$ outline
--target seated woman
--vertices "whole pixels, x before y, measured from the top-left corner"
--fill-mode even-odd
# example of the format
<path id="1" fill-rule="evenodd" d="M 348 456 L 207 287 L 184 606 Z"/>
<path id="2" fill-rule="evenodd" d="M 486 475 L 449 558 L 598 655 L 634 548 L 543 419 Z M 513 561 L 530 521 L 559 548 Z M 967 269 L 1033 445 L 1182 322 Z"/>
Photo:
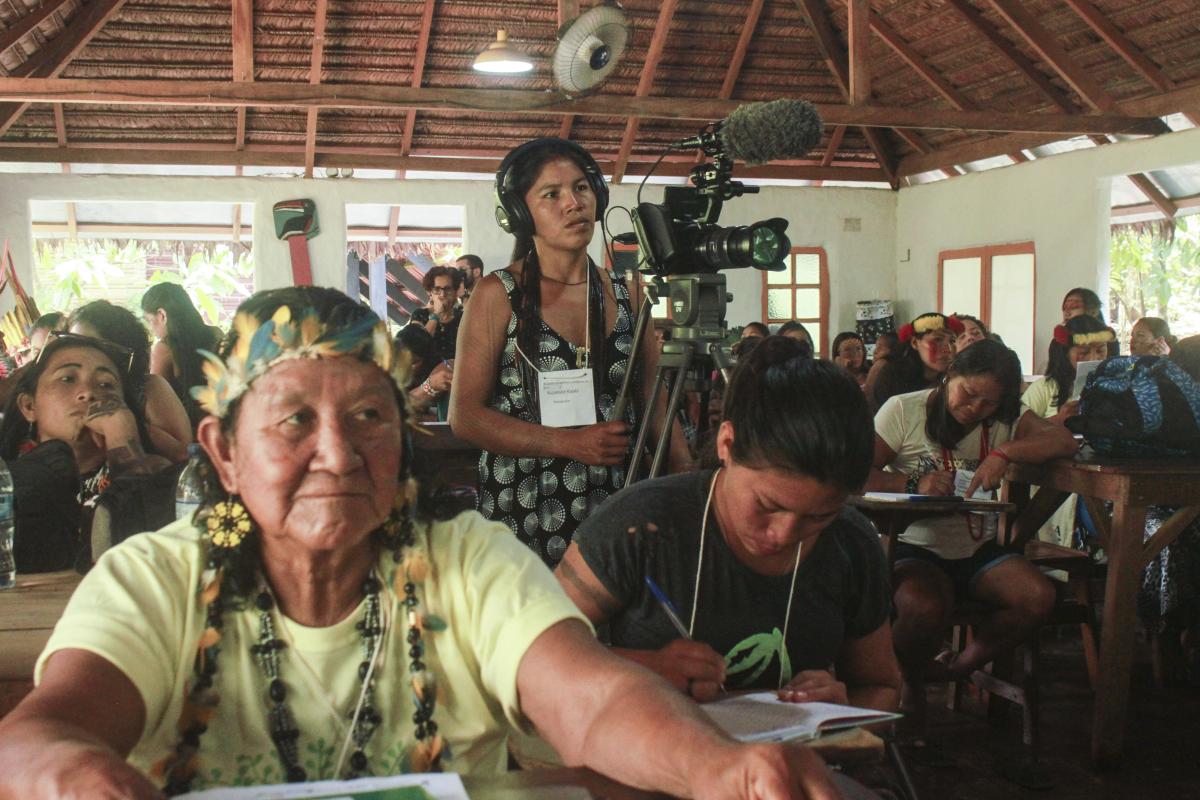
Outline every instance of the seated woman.
<path id="1" fill-rule="evenodd" d="M 1170 354 L 1177 341 L 1176 337 L 1172 335 L 1167 320 L 1155 317 L 1142 317 L 1133 326 L 1130 333 L 1129 347 L 1131 355 L 1138 356 L 1151 355 L 1162 356 Z"/>
<path id="2" fill-rule="evenodd" d="M 1105 324 L 1091 315 L 1076 315 L 1063 324 L 1055 327 L 1053 338 L 1048 349 L 1048 359 L 1045 374 L 1026 389 L 1021 399 L 1022 411 L 1031 411 L 1036 415 L 1061 425 L 1078 411 L 1078 401 L 1069 399 L 1073 393 L 1077 367 L 1082 362 L 1107 359 L 1109 346 L 1115 339 L 1115 335 Z M 1077 496 L 1072 494 L 1039 530 L 1038 539 L 1067 547 L 1073 547 L 1075 543 Z"/>
<path id="3" fill-rule="evenodd" d="M 739 338 L 744 339 L 752 336 L 764 338 L 770 335 L 769 329 L 764 323 L 753 321 L 746 324 L 740 331 Z"/>
<path id="4" fill-rule="evenodd" d="M 1052 608 L 1055 596 L 1051 583 L 1017 553 L 995 543 L 997 522 L 993 514 L 931 517 L 911 524 L 895 547 L 894 591 L 896 648 L 912 702 L 921 703 L 923 681 L 961 678 L 994 658 L 999 652 L 1024 640 Z M 876 414 L 874 468 L 866 484 L 869 490 L 935 495 L 955 494 L 956 473 L 961 471 L 966 495 L 999 487 L 1008 462 L 1036 463 L 1073 454 L 1077 446 L 1070 432 L 1029 412 L 1020 415 L 1021 369 L 1017 355 L 1003 345 L 985 339 L 960 352 L 937 387 L 891 397 Z M 935 662 L 952 610 L 967 597 L 985 602 L 992 609 L 968 646 L 949 663 Z"/>
<path id="5" fill-rule="evenodd" d="M 436 354 L 439 360 L 451 360 L 455 358 L 458 332 L 464 308 L 458 301 L 458 292 L 464 281 L 463 274 L 459 269 L 436 265 L 423 276 L 422 284 L 429 296 L 428 306 L 414 310 L 409 322 L 422 325 L 434 339 Z"/>
<path id="6" fill-rule="evenodd" d="M 986 325 L 977 317 L 966 314 L 956 313 L 952 315 L 963 324 L 963 331 L 954 339 L 954 346 L 955 352 L 960 351 L 975 342 L 990 338 L 991 335 Z"/>
<path id="7" fill-rule="evenodd" d="M 358 303 L 330 289 L 298 287 L 259 293 L 244 302 L 208 386 L 198 398 L 211 415 L 201 421 L 200 438 L 210 462 L 208 498 L 194 517 L 127 541 L 106 553 L 72 598 L 36 667 L 37 688 L 0 722 L 0 768 L 6 790 L 24 798 L 91 797 L 151 798 L 209 786 L 337 778 L 447 769 L 486 776 L 504 772 L 509 726 L 535 726 L 573 764 L 584 764 L 640 787 L 679 795 L 742 798 L 769 796 L 831 799 L 838 796 L 819 758 L 807 749 L 735 744 L 708 724 L 701 711 L 648 672 L 603 650 L 544 564 L 503 528 L 470 511 L 450 520 L 428 520 L 418 507 L 403 382 L 385 325 Z"/>
<path id="8" fill-rule="evenodd" d="M 410 406 L 420 419 L 436 421 L 438 417 L 435 403 L 451 390 L 453 371 L 447 363 L 439 358 L 433 338 L 421 324 L 409 323 L 396 335 L 395 344 L 399 350 L 410 354 L 410 377 L 406 389 Z"/>
<path id="9" fill-rule="evenodd" d="M 930 312 L 919 316 L 901 328 L 898 335 L 902 347 L 885 360 L 877 360 L 866 380 L 866 392 L 871 408 L 878 410 L 889 397 L 934 386 L 944 374 L 952 359 L 954 339 L 963 332 L 963 325 L 956 317 Z"/>
<path id="10" fill-rule="evenodd" d="M 866 351 L 862 337 L 857 332 L 847 331 L 838 334 L 832 343 L 833 362 L 847 370 L 860 386 L 864 385 L 871 366 L 865 357 Z"/>
<path id="11" fill-rule="evenodd" d="M 815 355 L 817 351 L 810 333 L 803 323 L 794 320 L 790 320 L 781 324 L 776 333 L 780 335 L 795 339 L 804 343 L 808 346 L 810 355 Z"/>
<path id="12" fill-rule="evenodd" d="M 107 341 L 59 333 L 48 338 L 36 361 L 19 370 L 0 427 L 0 454 L 13 475 L 16 518 L 15 554 L 18 573 L 44 572 L 75 568 L 82 572 L 91 566 L 90 521 L 96 500 L 116 477 L 129 473 L 145 473 L 167 465 L 164 459 L 146 454 L 147 435 L 144 422 L 138 416 L 127 376 L 131 353 Z"/>
<path id="13" fill-rule="evenodd" d="M 135 400 L 133 406 L 145 420 L 150 439 L 150 451 L 163 456 L 173 463 L 187 460 L 187 445 L 194 440 L 191 422 L 183 405 L 168 382 L 160 376 L 150 374 L 150 343 L 148 335 L 141 322 L 128 310 L 104 300 L 97 300 L 80 307 L 69 316 L 68 328 L 72 333 L 104 339 L 132 351 L 132 363 L 128 373 L 129 388 Z"/>
<path id="14" fill-rule="evenodd" d="M 731 379 L 715 447 L 720 467 L 637 483 L 586 520 L 556 572 L 562 587 L 594 624 L 608 623 L 614 652 L 648 667 L 697 700 L 707 700 L 725 689 L 770 688 L 790 700 L 816 700 L 892 710 L 898 701 L 899 673 L 891 643 L 889 590 L 884 556 L 874 529 L 860 514 L 844 505 L 848 493 L 860 490 L 870 467 L 873 444 L 872 426 L 863 393 L 841 368 L 809 358 L 803 343 L 773 335 L 740 361 Z M 648 584 L 652 579 L 679 610 L 687 635 L 675 628 Z"/>
<path id="15" fill-rule="evenodd" d="M 222 335 L 221 329 L 205 324 L 184 288 L 177 283 L 163 282 L 152 286 L 143 294 L 140 305 L 147 325 L 158 340 L 151 349 L 149 370 L 151 374 L 160 376 L 166 380 L 182 403 L 194 429 L 204 414 L 192 396 L 192 388 L 204 385 L 205 380 L 202 370 L 203 357 L 199 351 L 216 352 Z"/>

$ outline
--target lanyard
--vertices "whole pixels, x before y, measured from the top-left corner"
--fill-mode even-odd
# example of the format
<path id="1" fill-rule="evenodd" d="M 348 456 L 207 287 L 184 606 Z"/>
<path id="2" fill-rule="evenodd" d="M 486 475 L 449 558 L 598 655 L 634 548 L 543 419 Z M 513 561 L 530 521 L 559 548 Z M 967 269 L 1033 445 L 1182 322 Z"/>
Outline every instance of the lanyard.
<path id="1" fill-rule="evenodd" d="M 990 451 L 989 440 L 990 424 L 986 423 L 982 426 L 980 442 L 980 453 L 979 462 L 981 463 L 986 459 L 987 455 Z M 954 463 L 952 455 L 948 449 L 943 446 L 941 450 L 943 466 L 946 471 L 955 471 Z"/>

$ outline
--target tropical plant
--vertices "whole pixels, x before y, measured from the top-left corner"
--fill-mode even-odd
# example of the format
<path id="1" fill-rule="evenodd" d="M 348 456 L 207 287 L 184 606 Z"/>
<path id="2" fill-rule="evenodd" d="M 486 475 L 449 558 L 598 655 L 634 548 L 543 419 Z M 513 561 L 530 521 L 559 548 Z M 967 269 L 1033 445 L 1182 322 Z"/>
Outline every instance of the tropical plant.
<path id="1" fill-rule="evenodd" d="M 1114 226 L 1112 234 L 1109 284 L 1111 321 L 1124 342 L 1133 323 L 1145 315 L 1165 318 L 1175 333 L 1183 335 L 1200 332 L 1200 219 L 1181 217 L 1172 225 Z"/>

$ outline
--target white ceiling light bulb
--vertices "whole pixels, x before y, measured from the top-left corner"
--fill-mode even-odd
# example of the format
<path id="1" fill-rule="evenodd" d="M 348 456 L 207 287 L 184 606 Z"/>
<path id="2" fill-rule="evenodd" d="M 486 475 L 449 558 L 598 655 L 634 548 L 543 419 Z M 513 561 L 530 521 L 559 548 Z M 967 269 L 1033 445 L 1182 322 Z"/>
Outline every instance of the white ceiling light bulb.
<path id="1" fill-rule="evenodd" d="M 497 31 L 496 40 L 490 43 L 474 60 L 473 67 L 476 71 L 504 74 L 516 74 L 532 71 L 533 63 L 530 57 L 509 43 L 506 30 L 502 28 Z"/>

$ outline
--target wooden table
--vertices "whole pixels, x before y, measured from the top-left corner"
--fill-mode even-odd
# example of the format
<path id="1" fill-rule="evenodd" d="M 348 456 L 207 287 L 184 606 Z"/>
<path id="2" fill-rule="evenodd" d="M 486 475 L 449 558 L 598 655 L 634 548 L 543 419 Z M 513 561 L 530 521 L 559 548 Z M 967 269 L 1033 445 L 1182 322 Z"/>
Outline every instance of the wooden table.
<path id="1" fill-rule="evenodd" d="M 1011 464 L 1007 472 L 1010 499 L 1020 508 L 1013 527 L 1016 545 L 1029 540 L 1070 493 L 1080 494 L 1097 526 L 1108 561 L 1092 732 L 1092 755 L 1097 768 L 1117 766 L 1121 754 L 1133 653 L 1137 595 L 1143 570 L 1154 557 L 1200 515 L 1200 464 L 1195 461 L 1155 461 L 1078 458 L 1058 460 L 1041 466 Z M 1149 541 L 1143 542 L 1148 505 L 1174 506 L 1179 509 Z M 1112 517 L 1105 512 L 1103 500 L 1113 501 Z M 1030 485 L 1041 487 L 1030 498 Z"/>
<path id="2" fill-rule="evenodd" d="M 71 571 L 49 573 L 18 575 L 15 589 L 0 591 L 0 716 L 6 713 L 32 688 L 33 665 L 46 643 L 71 594 L 81 579 L 80 574 Z"/>
<path id="3" fill-rule="evenodd" d="M 911 523 L 926 517 L 972 512 L 1011 513 L 1017 508 L 1014 504 L 991 501 L 970 501 L 948 497 L 944 499 L 921 495 L 919 500 L 882 500 L 860 495 L 852 495 L 848 502 L 870 519 L 876 526 L 884 540 L 885 553 L 889 564 L 894 564 L 894 544 Z"/>

